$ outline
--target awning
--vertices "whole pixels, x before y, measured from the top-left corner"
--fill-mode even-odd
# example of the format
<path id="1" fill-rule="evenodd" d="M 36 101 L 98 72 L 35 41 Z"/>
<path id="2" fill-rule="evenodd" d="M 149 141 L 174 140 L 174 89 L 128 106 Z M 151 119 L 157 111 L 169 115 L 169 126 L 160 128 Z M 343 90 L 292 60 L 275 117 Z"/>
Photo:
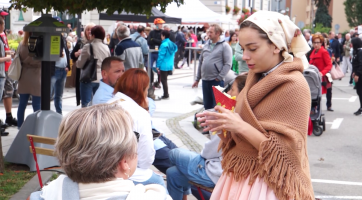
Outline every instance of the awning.
<path id="1" fill-rule="evenodd" d="M 157 8 L 153 7 L 151 13 L 152 11 L 152 14 L 148 19 L 146 15 L 142 15 L 142 14 L 137 15 L 130 13 L 123 12 L 120 14 L 117 13 L 119 12 L 115 12 L 113 15 L 109 15 L 105 13 L 100 13 L 99 15 L 99 19 L 102 20 L 122 21 L 142 22 L 148 22 L 153 23 L 154 19 L 158 18 L 162 18 L 167 24 L 181 24 L 181 18 L 171 17 L 168 16 L 163 13 L 159 10 Z"/>

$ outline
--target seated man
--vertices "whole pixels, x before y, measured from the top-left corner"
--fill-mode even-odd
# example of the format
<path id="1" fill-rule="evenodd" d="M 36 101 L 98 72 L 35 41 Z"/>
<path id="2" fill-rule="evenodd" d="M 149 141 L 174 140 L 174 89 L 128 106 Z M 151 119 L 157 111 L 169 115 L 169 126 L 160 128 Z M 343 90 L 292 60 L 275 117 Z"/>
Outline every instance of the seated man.
<path id="1" fill-rule="evenodd" d="M 100 82 L 100 85 L 94 96 L 92 101 L 93 105 L 101 104 L 102 103 L 106 103 L 113 98 L 114 87 L 117 81 L 123 74 L 125 70 L 123 62 L 120 58 L 116 57 L 109 57 L 104 59 L 102 63 L 101 70 L 102 78 Z M 168 139 L 164 136 L 162 136 L 155 140 L 154 141 L 154 147 L 156 151 L 155 158 L 153 164 L 157 169 L 166 174 L 167 169 L 172 166 L 169 160 L 168 153 L 171 149 L 178 148 L 172 141 Z M 150 98 L 148 98 L 149 104 L 149 112 L 151 116 L 152 116 L 156 108 L 155 102 Z M 152 129 L 157 130 L 152 125 Z"/>
<path id="2" fill-rule="evenodd" d="M 191 188 L 189 181 L 191 181 L 207 187 L 213 188 L 218 181 L 223 171 L 221 166 L 222 156 L 222 151 L 218 152 L 218 145 L 221 139 L 216 135 L 210 134 L 211 140 L 205 144 L 204 148 L 201 153 L 201 155 L 191 151 L 179 148 L 171 150 L 169 154 L 169 158 L 171 162 L 174 166 L 169 168 L 167 171 L 167 188 L 170 195 L 174 200 L 182 200 L 185 192 Z M 228 94 L 232 96 L 237 96 L 245 85 L 246 77 L 245 75 L 241 75 L 236 77 L 231 89 Z"/>
<path id="3" fill-rule="evenodd" d="M 101 66 L 101 70 L 102 78 L 100 81 L 99 87 L 94 96 L 93 97 L 92 104 L 95 105 L 103 103 L 107 103 L 107 101 L 111 99 L 113 96 L 114 87 L 118 79 L 122 76 L 125 71 L 125 68 L 123 62 L 120 58 L 116 57 L 109 57 L 104 59 Z"/>

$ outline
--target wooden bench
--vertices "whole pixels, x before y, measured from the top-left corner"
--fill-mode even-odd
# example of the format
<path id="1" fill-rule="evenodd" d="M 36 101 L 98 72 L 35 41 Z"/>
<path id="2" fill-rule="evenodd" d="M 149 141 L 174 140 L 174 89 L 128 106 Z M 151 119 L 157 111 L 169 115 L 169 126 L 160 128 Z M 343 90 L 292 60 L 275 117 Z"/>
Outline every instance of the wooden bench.
<path id="1" fill-rule="evenodd" d="M 29 150 L 30 148 L 30 151 L 33 155 L 34 160 L 36 164 L 37 173 L 39 181 L 40 186 L 41 188 L 43 187 L 42 180 L 40 172 L 36 154 L 38 154 L 50 156 L 54 156 L 54 150 L 52 149 L 43 148 L 39 147 L 35 147 L 34 143 L 39 143 L 43 144 L 54 145 L 56 141 L 56 139 L 54 138 L 45 137 L 34 135 L 27 134 L 27 138 L 30 143 Z M 49 168 L 46 170 L 51 170 L 56 168 Z M 52 171 L 56 171 L 58 170 L 54 170 Z M 63 171 L 59 171 L 57 172 L 61 172 Z"/>
<path id="2" fill-rule="evenodd" d="M 206 186 L 201 185 L 191 181 L 189 181 L 189 183 L 197 188 L 200 196 L 202 200 L 206 200 L 205 199 L 202 193 L 201 189 L 206 191 L 212 193 L 214 188 L 204 187 Z"/>

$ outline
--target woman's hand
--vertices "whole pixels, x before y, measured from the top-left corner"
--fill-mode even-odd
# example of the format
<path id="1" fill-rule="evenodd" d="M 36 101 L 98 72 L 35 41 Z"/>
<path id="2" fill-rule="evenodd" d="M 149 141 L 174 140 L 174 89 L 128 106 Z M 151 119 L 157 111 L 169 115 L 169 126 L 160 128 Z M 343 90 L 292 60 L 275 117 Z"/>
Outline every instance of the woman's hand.
<path id="1" fill-rule="evenodd" d="M 220 106 L 215 106 L 215 110 L 221 113 L 213 112 L 205 112 L 195 115 L 199 118 L 198 121 L 201 122 L 200 126 L 204 126 L 208 127 L 203 130 L 206 131 L 216 132 L 224 130 L 229 131 L 235 133 L 241 133 L 242 135 L 242 130 L 245 125 L 249 125 L 244 121 L 243 121 L 239 114 L 235 113 Z"/>
<path id="2" fill-rule="evenodd" d="M 355 83 L 357 83 L 359 79 L 359 76 L 355 75 L 354 78 Z"/>
<path id="3" fill-rule="evenodd" d="M 82 50 L 80 49 L 76 52 L 75 53 L 75 57 L 79 57 L 79 55 L 80 55 Z"/>
<path id="4" fill-rule="evenodd" d="M 323 76 L 323 75 L 320 71 L 319 74 L 322 78 Z"/>

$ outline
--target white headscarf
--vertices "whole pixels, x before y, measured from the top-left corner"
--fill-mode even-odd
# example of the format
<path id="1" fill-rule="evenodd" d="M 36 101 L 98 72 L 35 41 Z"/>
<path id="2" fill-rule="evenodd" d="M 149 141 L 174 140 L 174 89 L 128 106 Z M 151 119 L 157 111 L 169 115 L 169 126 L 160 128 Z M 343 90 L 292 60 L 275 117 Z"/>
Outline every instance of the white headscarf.
<path id="1" fill-rule="evenodd" d="M 276 12 L 266 11 L 258 11 L 245 20 L 252 22 L 262 29 L 268 36 L 268 37 L 278 49 L 282 50 L 282 55 L 284 58 L 284 62 L 292 62 L 294 57 L 288 53 L 293 53 L 294 56 L 302 59 L 305 70 L 310 65 L 304 55 L 310 51 L 309 45 L 301 33 L 295 37 L 296 31 L 300 29 L 290 20 L 288 16 Z"/>

